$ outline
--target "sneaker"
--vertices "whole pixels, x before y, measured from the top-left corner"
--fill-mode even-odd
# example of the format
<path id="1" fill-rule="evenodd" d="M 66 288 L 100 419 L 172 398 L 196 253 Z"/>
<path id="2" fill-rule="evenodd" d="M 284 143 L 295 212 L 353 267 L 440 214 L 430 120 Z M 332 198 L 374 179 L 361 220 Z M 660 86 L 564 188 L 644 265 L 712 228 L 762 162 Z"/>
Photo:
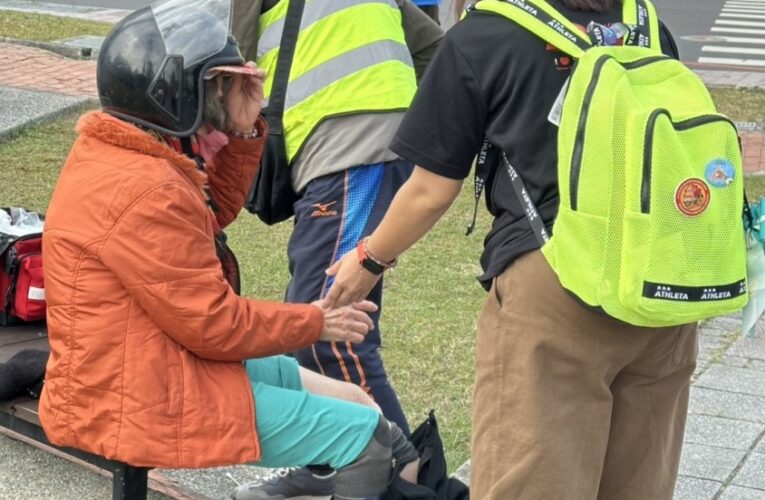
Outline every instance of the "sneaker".
<path id="1" fill-rule="evenodd" d="M 306 468 L 279 468 L 259 480 L 238 486 L 231 497 L 235 500 L 330 500 L 334 493 L 336 471 L 326 476 L 318 476 Z"/>

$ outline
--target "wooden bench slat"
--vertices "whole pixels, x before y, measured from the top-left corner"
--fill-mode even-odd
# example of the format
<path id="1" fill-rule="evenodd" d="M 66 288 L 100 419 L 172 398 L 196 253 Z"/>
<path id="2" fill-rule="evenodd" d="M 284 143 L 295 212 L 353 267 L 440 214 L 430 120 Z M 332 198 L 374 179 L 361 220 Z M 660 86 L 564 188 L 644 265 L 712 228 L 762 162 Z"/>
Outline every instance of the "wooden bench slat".
<path id="1" fill-rule="evenodd" d="M 47 334 L 44 327 L 36 326 L 12 327 L 4 327 L 0 326 L 0 346 L 3 346 L 29 340 L 43 338 L 47 338 Z"/>
<path id="2" fill-rule="evenodd" d="M 49 343 L 47 337 L 43 338 L 37 338 L 19 342 L 8 345 L 0 346 L 0 362 L 6 362 L 14 355 L 20 351 L 29 349 L 49 351 Z"/>
<path id="3" fill-rule="evenodd" d="M 39 426 L 41 425 L 39 419 L 38 407 L 39 401 L 35 399 L 31 399 L 14 404 L 15 415 L 19 418 Z"/>

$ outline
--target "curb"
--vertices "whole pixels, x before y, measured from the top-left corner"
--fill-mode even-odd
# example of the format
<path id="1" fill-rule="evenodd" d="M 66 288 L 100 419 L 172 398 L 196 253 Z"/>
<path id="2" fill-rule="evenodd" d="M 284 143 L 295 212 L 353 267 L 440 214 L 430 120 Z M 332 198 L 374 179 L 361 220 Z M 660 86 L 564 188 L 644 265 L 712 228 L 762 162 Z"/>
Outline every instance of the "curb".
<path id="1" fill-rule="evenodd" d="M 5 129 L 0 129 L 0 143 L 8 141 L 21 134 L 30 127 L 51 121 L 66 114 L 79 111 L 83 111 L 90 106 L 99 103 L 97 99 L 89 97 L 83 97 L 82 99 L 65 106 L 63 106 L 58 109 L 27 120 L 12 127 Z"/>
<path id="2" fill-rule="evenodd" d="M 74 47 L 54 42 L 44 42 L 3 37 L 0 37 L 0 42 L 46 50 L 71 59 L 80 60 L 92 60 L 98 55 L 98 51 L 87 47 Z"/>
<path id="3" fill-rule="evenodd" d="M 451 477 L 458 479 L 460 481 L 469 487 L 470 483 L 470 459 L 469 459 L 453 473 Z"/>
<path id="4" fill-rule="evenodd" d="M 765 68 L 754 66 L 747 66 L 728 64 L 720 64 L 702 63 L 691 61 L 685 61 L 681 60 L 682 63 L 693 70 L 712 71 L 740 72 L 747 73 L 765 73 Z"/>

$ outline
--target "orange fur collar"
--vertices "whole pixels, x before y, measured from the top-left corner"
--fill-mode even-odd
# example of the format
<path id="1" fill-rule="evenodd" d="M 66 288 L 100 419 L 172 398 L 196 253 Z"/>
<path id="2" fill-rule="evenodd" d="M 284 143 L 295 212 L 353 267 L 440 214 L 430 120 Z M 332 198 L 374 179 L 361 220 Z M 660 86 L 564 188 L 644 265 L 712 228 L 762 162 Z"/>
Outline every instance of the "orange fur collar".
<path id="1" fill-rule="evenodd" d="M 79 120 L 76 127 L 78 133 L 118 147 L 128 149 L 154 157 L 167 160 L 202 190 L 206 182 L 206 175 L 197 168 L 195 162 L 184 155 L 173 150 L 170 146 L 157 140 L 154 136 L 127 122 L 101 111 L 94 111 L 84 114 Z"/>

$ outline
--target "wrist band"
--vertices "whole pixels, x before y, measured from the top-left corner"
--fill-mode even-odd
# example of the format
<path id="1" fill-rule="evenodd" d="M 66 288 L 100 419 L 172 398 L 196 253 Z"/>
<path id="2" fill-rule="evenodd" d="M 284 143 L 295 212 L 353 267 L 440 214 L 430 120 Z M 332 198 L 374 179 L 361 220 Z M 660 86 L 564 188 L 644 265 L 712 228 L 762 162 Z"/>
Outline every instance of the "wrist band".
<path id="1" fill-rule="evenodd" d="M 368 237 L 366 237 L 359 241 L 357 248 L 357 252 L 360 265 L 372 273 L 378 275 L 383 273 L 386 269 L 394 267 L 397 263 L 397 259 L 386 263 L 369 252 L 367 245 Z"/>
<path id="2" fill-rule="evenodd" d="M 245 132 L 229 131 L 229 135 L 231 135 L 237 138 L 244 139 L 253 139 L 258 137 L 259 133 L 256 126 L 254 126 L 251 132 Z"/>
<path id="3" fill-rule="evenodd" d="M 387 268 L 395 267 L 397 263 L 397 259 L 393 259 L 392 261 L 385 261 L 379 258 L 370 252 L 368 248 L 368 243 L 369 237 L 363 238 L 364 243 L 364 247 L 368 256 L 377 263 Z"/>

